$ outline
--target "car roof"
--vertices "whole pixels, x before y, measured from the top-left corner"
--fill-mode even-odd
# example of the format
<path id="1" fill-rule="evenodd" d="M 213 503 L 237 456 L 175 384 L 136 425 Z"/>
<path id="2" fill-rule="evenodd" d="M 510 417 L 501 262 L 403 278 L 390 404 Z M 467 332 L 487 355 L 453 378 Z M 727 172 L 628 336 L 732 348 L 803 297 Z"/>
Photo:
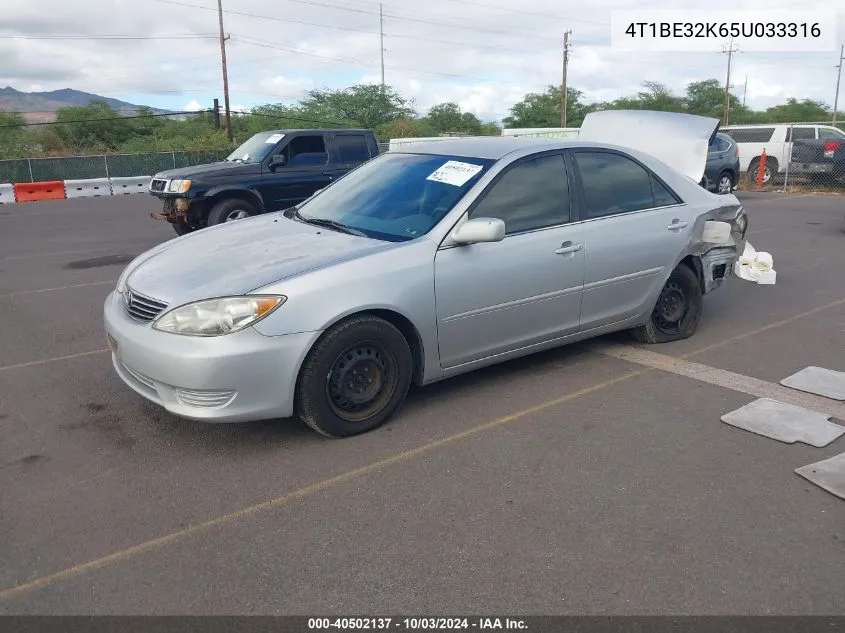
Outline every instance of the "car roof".
<path id="1" fill-rule="evenodd" d="M 372 133 L 372 131 L 362 128 L 347 128 L 289 128 L 270 130 L 266 130 L 260 133 L 281 133 L 285 134 L 302 133 L 311 133 L 315 134 L 324 133 L 349 132 L 358 133 Z"/>
<path id="2" fill-rule="evenodd" d="M 582 147 L 616 149 L 630 153 L 636 149 L 602 143 L 588 142 L 566 139 L 533 138 L 515 137 L 490 137 L 457 138 L 439 141 L 430 141 L 410 144 L 391 150 L 392 153 L 406 153 L 460 156 L 484 159 L 498 160 L 514 152 L 520 151 L 529 153 L 533 150 L 539 151 Z"/>

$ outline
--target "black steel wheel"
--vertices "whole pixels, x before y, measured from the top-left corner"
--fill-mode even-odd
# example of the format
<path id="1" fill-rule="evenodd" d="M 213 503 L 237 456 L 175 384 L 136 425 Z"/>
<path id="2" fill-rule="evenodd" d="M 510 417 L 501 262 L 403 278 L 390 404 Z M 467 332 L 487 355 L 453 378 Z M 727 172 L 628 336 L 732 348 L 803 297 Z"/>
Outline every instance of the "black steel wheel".
<path id="1" fill-rule="evenodd" d="M 642 342 L 655 344 L 676 341 L 688 338 L 694 334 L 700 321 L 703 301 L 701 283 L 695 271 L 685 264 L 681 264 L 671 274 L 661 290 L 649 319 L 645 324 L 636 328 L 632 331 L 635 338 Z"/>
<path id="2" fill-rule="evenodd" d="M 338 356 L 331 368 L 326 381 L 327 396 L 333 412 L 339 417 L 350 422 L 358 422 L 379 412 L 389 400 L 396 387 L 398 380 L 398 365 L 395 355 L 376 341 L 363 341 L 350 347 Z"/>
<path id="3" fill-rule="evenodd" d="M 323 435 L 335 438 L 352 436 L 372 430 L 382 425 L 396 413 L 403 403 L 411 384 L 413 373 L 413 357 L 410 346 L 402 333 L 389 322 L 373 315 L 365 314 L 352 317 L 329 329 L 317 342 L 307 356 L 299 375 L 296 392 L 296 412 L 298 417 L 310 427 Z"/>

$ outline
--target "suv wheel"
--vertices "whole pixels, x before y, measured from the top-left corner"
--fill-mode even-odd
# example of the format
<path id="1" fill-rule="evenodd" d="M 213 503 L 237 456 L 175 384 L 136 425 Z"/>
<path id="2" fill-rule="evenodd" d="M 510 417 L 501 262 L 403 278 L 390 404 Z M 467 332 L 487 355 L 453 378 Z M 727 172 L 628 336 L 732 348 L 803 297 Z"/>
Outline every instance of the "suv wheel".
<path id="1" fill-rule="evenodd" d="M 231 198 L 222 200 L 213 206 L 208 215 L 208 226 L 216 225 L 224 222 L 228 222 L 243 219 L 257 215 L 257 211 L 253 205 L 246 201 L 238 198 Z"/>

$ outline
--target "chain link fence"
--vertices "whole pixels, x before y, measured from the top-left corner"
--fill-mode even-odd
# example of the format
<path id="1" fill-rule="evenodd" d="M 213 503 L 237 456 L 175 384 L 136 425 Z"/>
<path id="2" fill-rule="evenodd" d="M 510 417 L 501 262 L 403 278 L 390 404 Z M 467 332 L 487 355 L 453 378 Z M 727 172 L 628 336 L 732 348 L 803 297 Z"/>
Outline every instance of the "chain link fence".
<path id="1" fill-rule="evenodd" d="M 16 183 L 73 180 L 116 177 L 151 176 L 160 171 L 215 162 L 225 159 L 230 151 L 172 151 L 166 152 L 127 154 L 118 154 L 0 160 L 0 183 Z M 379 143 L 379 152 L 386 152 L 389 148 L 389 143 Z"/>
<path id="2" fill-rule="evenodd" d="M 751 190 L 808 191 L 832 191 L 845 192 L 845 122 L 833 122 L 829 121 L 746 125 L 737 123 L 720 129 L 735 141 L 739 150 L 740 166 L 739 189 Z"/>
<path id="3" fill-rule="evenodd" d="M 181 151 L 151 153 L 94 155 L 46 158 L 35 158 L 11 160 L 0 160 L 0 183 L 15 183 L 119 177 L 150 176 L 160 171 L 208 163 L 223 160 L 230 152 L 200 151 L 195 152 Z"/>

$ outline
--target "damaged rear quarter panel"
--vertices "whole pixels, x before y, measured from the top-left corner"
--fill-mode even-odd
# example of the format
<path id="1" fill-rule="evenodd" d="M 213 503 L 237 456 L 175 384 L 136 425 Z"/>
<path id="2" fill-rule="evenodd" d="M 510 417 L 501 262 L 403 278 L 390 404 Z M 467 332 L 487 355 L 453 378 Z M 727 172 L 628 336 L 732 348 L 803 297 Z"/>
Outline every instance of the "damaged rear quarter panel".
<path id="1" fill-rule="evenodd" d="M 699 263 L 703 294 L 707 294 L 719 287 L 731 276 L 734 264 L 741 254 L 748 226 L 747 215 L 740 201 L 733 196 L 718 196 L 711 194 L 718 205 L 698 216 L 693 229 L 687 255 L 697 258 Z M 705 224 L 709 221 L 728 222 L 731 226 L 731 235 L 726 243 L 718 244 L 703 240 Z"/>

